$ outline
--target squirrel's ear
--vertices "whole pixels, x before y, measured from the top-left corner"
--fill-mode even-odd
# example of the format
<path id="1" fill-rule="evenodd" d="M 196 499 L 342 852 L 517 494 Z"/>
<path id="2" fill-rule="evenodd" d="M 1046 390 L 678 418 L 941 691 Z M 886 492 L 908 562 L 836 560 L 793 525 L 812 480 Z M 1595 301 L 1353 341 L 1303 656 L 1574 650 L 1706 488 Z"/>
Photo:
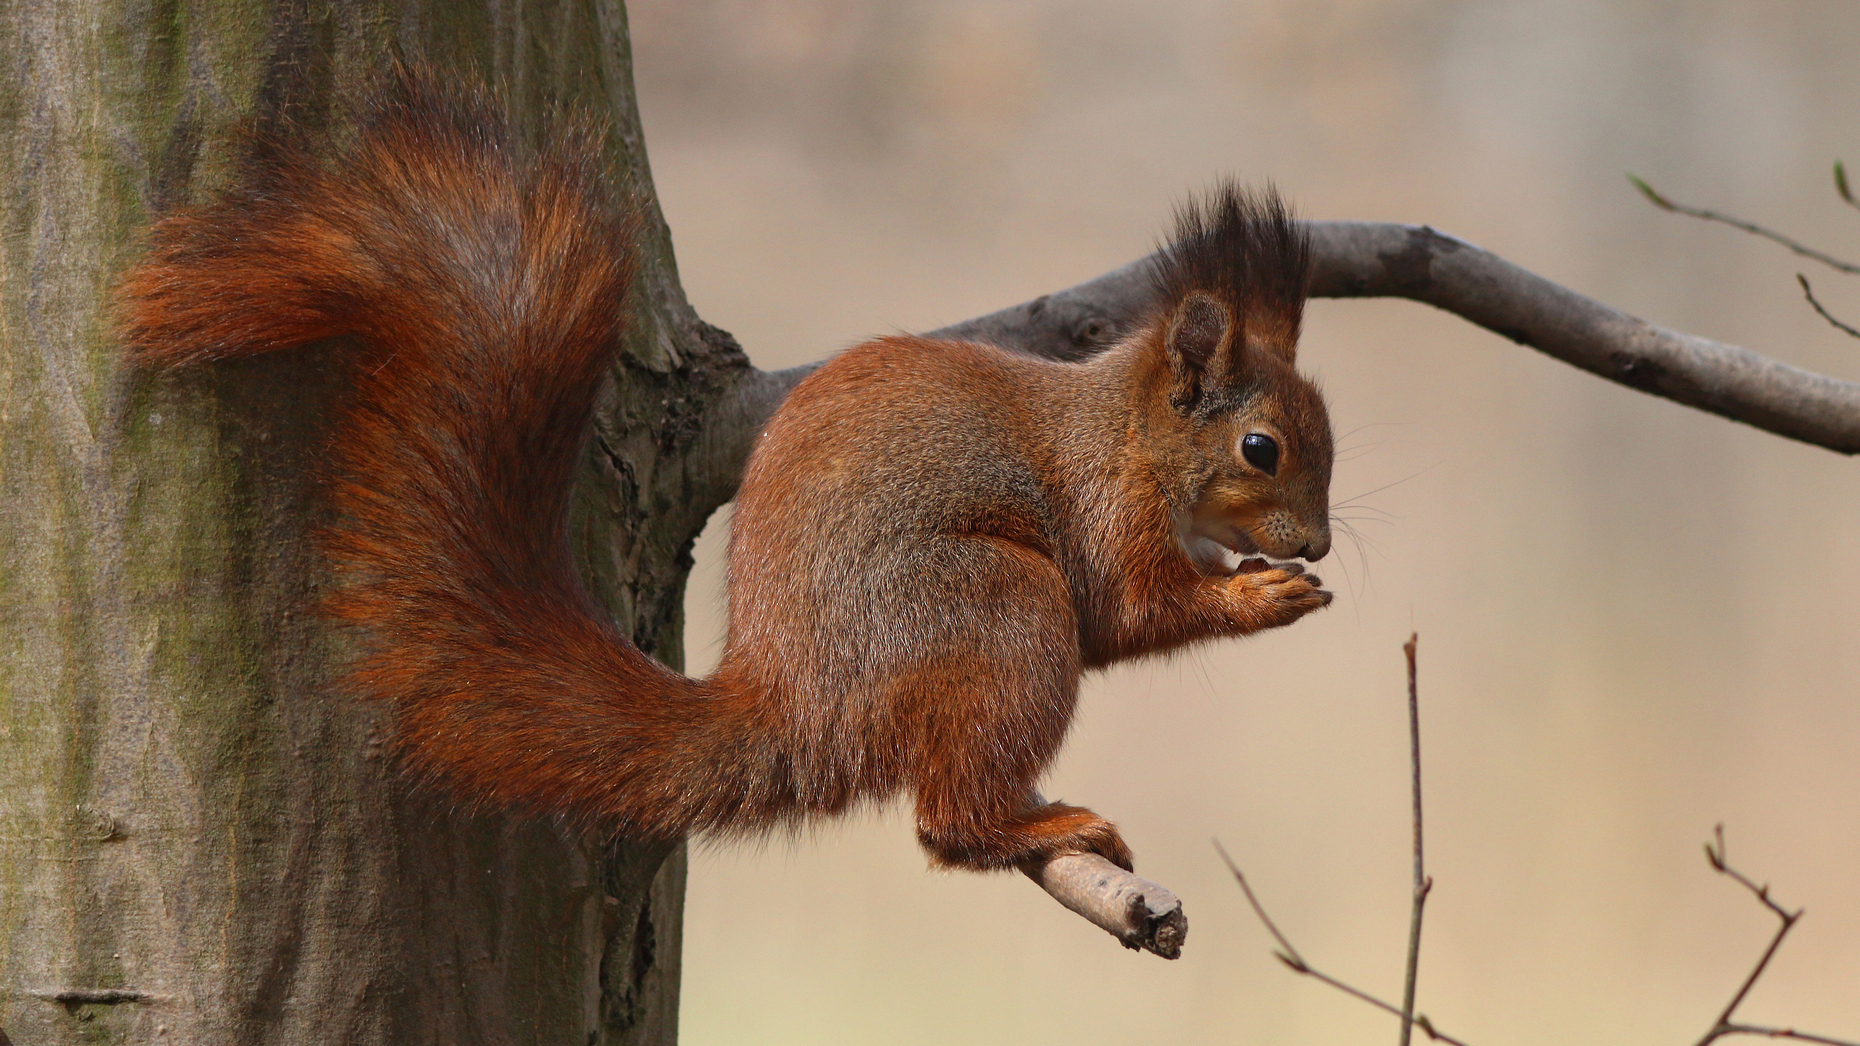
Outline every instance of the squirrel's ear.
<path id="1" fill-rule="evenodd" d="M 1172 367 L 1177 377 L 1176 401 L 1180 404 L 1192 403 L 1199 395 L 1202 384 L 1208 381 L 1218 382 L 1229 375 L 1237 348 L 1233 318 L 1227 307 L 1212 296 L 1201 292 L 1188 294 L 1177 306 L 1166 329 L 1165 343 Z"/>

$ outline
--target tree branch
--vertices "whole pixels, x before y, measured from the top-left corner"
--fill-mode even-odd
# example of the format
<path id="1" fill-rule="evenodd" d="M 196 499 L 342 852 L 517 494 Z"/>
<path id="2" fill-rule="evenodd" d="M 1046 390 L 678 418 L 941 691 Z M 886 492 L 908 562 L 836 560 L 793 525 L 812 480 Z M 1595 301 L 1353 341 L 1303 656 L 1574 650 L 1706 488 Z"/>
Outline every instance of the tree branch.
<path id="1" fill-rule="evenodd" d="M 1115 936 L 1127 948 L 1145 950 L 1169 960 L 1179 957 L 1188 926 L 1180 900 L 1169 890 L 1123 870 L 1097 854 L 1068 854 L 1024 866 L 1022 871 L 1064 906 Z"/>
<path id="2" fill-rule="evenodd" d="M 1178 959 L 1188 928 L 1181 902 L 1171 891 L 1120 868 L 1098 854 L 1065 854 L 1023 864 L 1020 870 L 1065 907 L 1115 936 L 1127 949 L 1148 951 L 1167 959 Z M 1043 804 L 1046 800 L 1035 792 L 1034 803 Z"/>
<path id="3" fill-rule="evenodd" d="M 1402 297 L 1430 304 L 1577 367 L 1626 386 L 1792 438 L 1847 454 L 1860 453 L 1860 385 L 1802 370 L 1739 347 L 1655 326 L 1534 274 L 1487 251 L 1424 226 L 1363 222 L 1313 222 L 1313 297 Z M 1072 288 L 933 332 L 932 336 L 983 340 L 1049 358 L 1077 360 L 1111 343 L 1138 323 L 1148 302 L 1144 259 Z"/>
<path id="4" fill-rule="evenodd" d="M 1402 297 L 1430 304 L 1567 363 L 1629 387 L 1844 454 L 1860 453 L 1860 385 L 1803 370 L 1736 346 L 1655 326 L 1549 281 L 1480 248 L 1424 226 L 1363 222 L 1313 222 L 1313 297 Z M 1077 286 L 929 332 L 930 337 L 981 341 L 1051 359 L 1079 361 L 1109 346 L 1138 325 L 1150 301 L 1145 257 Z M 719 402 L 721 416 L 740 410 L 725 427 L 729 438 L 746 441 L 721 466 L 739 471 L 753 437 L 789 389 L 821 364 L 815 363 L 776 372 L 748 371 L 739 393 Z"/>

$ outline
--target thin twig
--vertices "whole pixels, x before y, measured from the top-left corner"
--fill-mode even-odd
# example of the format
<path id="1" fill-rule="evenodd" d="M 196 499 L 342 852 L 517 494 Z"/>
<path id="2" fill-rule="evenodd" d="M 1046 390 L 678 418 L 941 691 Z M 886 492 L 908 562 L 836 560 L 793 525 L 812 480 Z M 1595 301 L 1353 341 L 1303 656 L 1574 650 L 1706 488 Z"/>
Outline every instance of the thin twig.
<path id="1" fill-rule="evenodd" d="M 1420 743 L 1416 662 L 1419 633 L 1411 633 L 1411 638 L 1403 647 L 1407 664 L 1408 702 L 1411 748 L 1414 853 L 1413 862 L 1413 895 L 1404 987 L 1400 1046 L 1410 1046 L 1423 915 L 1426 899 L 1432 884 L 1424 871 Z"/>
<path id="2" fill-rule="evenodd" d="M 1705 220 L 1718 222 L 1770 240 L 1783 246 L 1798 254 L 1849 274 L 1860 274 L 1860 265 L 1844 261 L 1805 245 L 1787 236 L 1743 219 L 1710 210 L 1682 205 L 1667 198 L 1631 172 L 1627 177 L 1633 185 L 1655 205 L 1665 210 Z"/>
<path id="3" fill-rule="evenodd" d="M 1747 877 L 1728 865 L 1722 823 L 1714 827 L 1714 842 L 1708 842 L 1705 847 L 1708 860 L 1717 871 L 1732 878 L 1745 887 L 1779 918 L 1780 925 L 1777 933 L 1754 968 L 1718 1018 L 1718 1025 L 1726 1024 L 1763 972 L 1782 940 L 1802 914 L 1801 910 L 1791 913 L 1769 897 L 1767 884 L 1759 886 Z"/>
<path id="4" fill-rule="evenodd" d="M 1808 301 L 1817 313 L 1829 323 L 1847 334 L 1856 338 L 1860 338 L 1860 331 L 1834 317 L 1816 298 L 1809 283 L 1803 274 L 1798 273 L 1797 277 Z"/>
<path id="5" fill-rule="evenodd" d="M 1803 1033 L 1791 1029 L 1739 1024 L 1733 1022 L 1732 1017 L 1764 972 L 1786 936 L 1803 914 L 1803 908 L 1790 912 L 1770 897 L 1768 884 L 1760 885 L 1728 865 L 1722 823 L 1714 827 L 1714 840 L 1705 844 L 1706 857 L 1715 870 L 1733 879 L 1748 890 L 1779 919 L 1779 928 L 1751 971 L 1711 1028 L 1696 1046 L 1706 1046 L 1720 1038 L 1731 1035 L 1747 1035 L 1790 1039 L 1836 1046 L 1860 1046 L 1856 1043 Z"/>
<path id="6" fill-rule="evenodd" d="M 1278 956 L 1296 971 L 1305 972 L 1310 969 L 1295 948 L 1268 915 L 1252 890 L 1245 876 L 1217 838 L 1211 841 L 1240 886 L 1256 915 L 1283 950 Z"/>
<path id="7" fill-rule="evenodd" d="M 1722 1035 L 1745 1035 L 1775 1038 L 1783 1038 L 1832 1046 L 1855 1046 L 1853 1042 L 1798 1032 L 1792 1029 L 1745 1025 L 1727 1025 Z"/>
<path id="8" fill-rule="evenodd" d="M 1280 949 L 1272 954 L 1293 971 L 1313 978 L 1395 1016 L 1405 1017 L 1402 1009 L 1320 971 L 1309 964 L 1267 914 L 1244 875 L 1216 838 L 1213 844 L 1239 885 L 1256 915 L 1278 944 Z M 1420 1028 L 1433 1040 L 1455 1046 L 1468 1046 L 1464 1042 L 1435 1029 L 1424 1013 L 1412 1016 L 1413 1025 Z"/>
<path id="9" fill-rule="evenodd" d="M 1433 1040 L 1455 1046 L 1467 1044 L 1436 1030 L 1426 1016 L 1413 1013 L 1413 1006 L 1422 908 L 1432 882 L 1425 877 L 1422 861 L 1419 761 L 1418 690 L 1416 683 L 1416 634 L 1403 646 L 1408 662 L 1411 749 L 1415 800 L 1415 890 L 1403 1006 L 1399 1008 L 1312 967 L 1268 915 L 1244 875 L 1217 838 L 1212 842 L 1259 919 L 1280 947 L 1273 954 L 1291 970 L 1313 978 L 1402 1019 L 1404 1045 L 1408 1043 L 1412 1027 L 1418 1026 Z M 1696 1046 L 1707 1046 L 1721 1038 L 1736 1035 L 1790 1040 L 1827 1046 L 1860 1046 L 1860 1042 L 1823 1036 L 1788 1028 L 1738 1023 L 1732 1018 L 1765 971 L 1789 931 L 1804 913 L 1804 909 L 1788 910 L 1770 896 L 1768 884 L 1760 885 L 1728 864 L 1722 824 L 1715 826 L 1713 840 L 1705 844 L 1706 857 L 1714 869 L 1745 887 L 1779 919 L 1779 928 L 1740 987 Z"/>
<path id="10" fill-rule="evenodd" d="M 1837 159 L 1834 164 L 1833 172 L 1836 190 L 1841 199 L 1856 208 L 1860 208 L 1860 201 L 1856 201 L 1855 197 L 1850 189 L 1843 163 Z"/>

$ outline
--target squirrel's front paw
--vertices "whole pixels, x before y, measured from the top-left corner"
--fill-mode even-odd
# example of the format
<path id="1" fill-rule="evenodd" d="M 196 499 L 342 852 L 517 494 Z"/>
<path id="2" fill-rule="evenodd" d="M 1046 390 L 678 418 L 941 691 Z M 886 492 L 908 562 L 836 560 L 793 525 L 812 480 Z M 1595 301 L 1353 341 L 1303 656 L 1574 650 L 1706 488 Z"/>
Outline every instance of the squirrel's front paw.
<path id="1" fill-rule="evenodd" d="M 1247 559 L 1240 564 L 1236 573 L 1228 582 L 1229 592 L 1237 603 L 1235 616 L 1247 632 L 1286 625 L 1313 611 L 1329 605 L 1334 598 L 1332 593 L 1322 588 L 1322 580 L 1296 563 L 1270 564 L 1261 559 Z"/>

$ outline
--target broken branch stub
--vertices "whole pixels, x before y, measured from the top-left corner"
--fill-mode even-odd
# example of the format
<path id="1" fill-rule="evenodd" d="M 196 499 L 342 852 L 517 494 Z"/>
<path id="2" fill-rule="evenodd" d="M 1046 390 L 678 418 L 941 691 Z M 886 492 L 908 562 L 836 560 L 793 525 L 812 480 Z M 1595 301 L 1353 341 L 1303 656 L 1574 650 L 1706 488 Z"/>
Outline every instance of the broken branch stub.
<path id="1" fill-rule="evenodd" d="M 1022 866 L 1022 871 L 1065 907 L 1112 934 L 1127 948 L 1145 950 L 1169 960 L 1179 957 L 1188 926 L 1180 899 L 1166 888 L 1125 871 L 1097 854 L 1067 854 Z"/>

